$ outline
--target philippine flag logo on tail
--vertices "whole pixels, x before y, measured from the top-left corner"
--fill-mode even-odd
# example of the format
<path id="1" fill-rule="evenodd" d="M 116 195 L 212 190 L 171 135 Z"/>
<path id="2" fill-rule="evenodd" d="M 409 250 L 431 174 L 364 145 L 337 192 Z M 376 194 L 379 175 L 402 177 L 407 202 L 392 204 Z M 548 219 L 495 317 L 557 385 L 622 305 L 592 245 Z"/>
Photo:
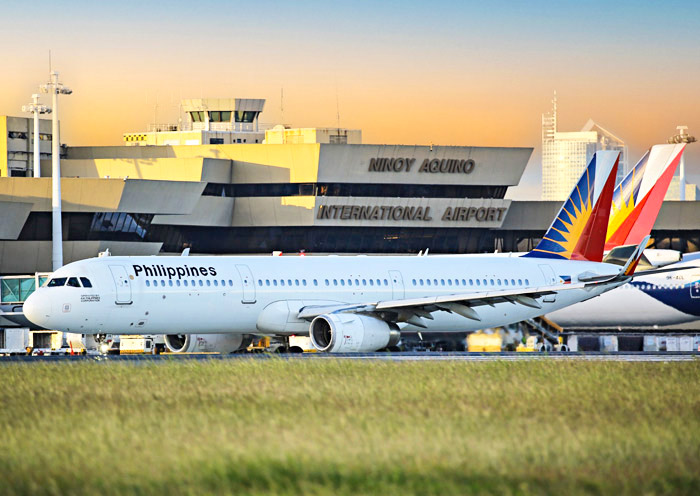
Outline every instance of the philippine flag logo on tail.
<path id="1" fill-rule="evenodd" d="M 563 284 L 571 284 L 571 276 L 569 275 L 559 275 L 560 278 Z"/>

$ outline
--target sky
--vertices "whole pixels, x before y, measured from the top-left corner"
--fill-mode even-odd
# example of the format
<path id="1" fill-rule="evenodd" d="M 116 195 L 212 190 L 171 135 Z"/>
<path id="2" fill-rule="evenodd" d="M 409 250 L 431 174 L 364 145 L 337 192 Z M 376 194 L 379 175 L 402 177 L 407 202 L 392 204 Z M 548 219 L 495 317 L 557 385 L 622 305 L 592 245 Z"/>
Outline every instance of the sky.
<path id="1" fill-rule="evenodd" d="M 21 107 L 48 77 L 50 49 L 52 67 L 75 93 L 61 99 L 62 142 L 73 146 L 122 144 L 122 133 L 144 131 L 150 123 L 177 123 L 180 98 L 219 97 L 265 98 L 267 102 L 260 121 L 269 124 L 285 123 L 295 127 L 338 126 L 362 129 L 364 143 L 506 146 L 524 146 L 536 148 L 515 197 L 538 199 L 540 192 L 541 114 L 550 111 L 553 92 L 558 92 L 559 131 L 577 131 L 591 118 L 627 142 L 632 164 L 653 144 L 663 142 L 682 124 L 700 136 L 700 9 L 692 3 L 672 1 L 516 1 L 484 2 L 433 0 L 429 2 L 404 1 L 190 1 L 50 2 L 42 0 L 26 3 L 0 0 L 0 72 L 4 75 L 0 97 L 0 115 L 22 115 Z M 690 145 L 685 158 L 690 178 L 700 182 L 700 145 Z"/>

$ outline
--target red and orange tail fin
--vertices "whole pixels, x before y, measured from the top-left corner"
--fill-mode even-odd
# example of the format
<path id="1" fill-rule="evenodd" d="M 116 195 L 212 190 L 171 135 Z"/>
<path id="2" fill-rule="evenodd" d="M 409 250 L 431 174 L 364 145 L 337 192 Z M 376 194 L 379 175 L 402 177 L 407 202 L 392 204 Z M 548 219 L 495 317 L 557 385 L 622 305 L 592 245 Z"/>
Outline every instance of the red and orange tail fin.
<path id="1" fill-rule="evenodd" d="M 685 148 L 685 144 L 672 144 L 668 145 L 654 145 L 625 177 L 615 189 L 606 239 L 605 249 L 609 250 L 618 246 L 636 244 L 640 243 L 642 239 L 650 233 L 660 210 L 662 203 Z"/>
<path id="2" fill-rule="evenodd" d="M 611 151 L 600 151 L 595 153 L 572 192 L 543 238 L 535 249 L 523 256 L 530 257 L 601 261 L 603 253 L 619 160 L 619 152 Z"/>

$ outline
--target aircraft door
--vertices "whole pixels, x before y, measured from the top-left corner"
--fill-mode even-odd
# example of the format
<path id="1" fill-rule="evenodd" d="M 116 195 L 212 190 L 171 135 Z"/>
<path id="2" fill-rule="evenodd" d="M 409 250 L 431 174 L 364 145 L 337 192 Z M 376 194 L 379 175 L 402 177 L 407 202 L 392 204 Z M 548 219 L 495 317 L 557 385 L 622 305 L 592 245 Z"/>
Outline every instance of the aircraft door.
<path id="1" fill-rule="evenodd" d="M 396 299 L 404 298 L 405 295 L 403 279 L 401 273 L 398 271 L 389 271 L 390 279 L 391 281 L 393 298 Z"/>
<path id="2" fill-rule="evenodd" d="M 550 265 L 540 264 L 539 267 L 544 277 L 545 284 L 550 285 L 555 285 L 557 282 L 557 278 L 551 266 Z M 544 302 L 556 302 L 556 294 L 551 295 L 547 295 L 542 298 Z"/>
<path id="3" fill-rule="evenodd" d="M 130 280 L 126 270 L 122 265 L 109 265 L 110 272 L 112 274 L 116 289 L 116 296 L 115 303 L 119 305 L 127 305 L 132 303 L 132 294 Z"/>
<path id="4" fill-rule="evenodd" d="M 255 303 L 256 301 L 255 285 L 251 270 L 247 265 L 236 265 L 236 268 L 241 278 L 243 291 L 242 292 L 242 303 Z"/>

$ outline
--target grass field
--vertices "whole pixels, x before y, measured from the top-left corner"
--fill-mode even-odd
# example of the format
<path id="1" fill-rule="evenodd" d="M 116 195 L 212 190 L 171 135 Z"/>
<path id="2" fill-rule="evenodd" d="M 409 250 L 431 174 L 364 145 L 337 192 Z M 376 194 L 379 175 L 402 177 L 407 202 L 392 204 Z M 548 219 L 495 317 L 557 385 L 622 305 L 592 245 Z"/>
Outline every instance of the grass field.
<path id="1" fill-rule="evenodd" d="M 0 494 L 473 494 L 700 494 L 700 363 L 536 362 L 447 363 L 443 362 L 382 363 L 334 360 L 280 360 L 144 363 L 19 364 L 0 366 Z"/>

